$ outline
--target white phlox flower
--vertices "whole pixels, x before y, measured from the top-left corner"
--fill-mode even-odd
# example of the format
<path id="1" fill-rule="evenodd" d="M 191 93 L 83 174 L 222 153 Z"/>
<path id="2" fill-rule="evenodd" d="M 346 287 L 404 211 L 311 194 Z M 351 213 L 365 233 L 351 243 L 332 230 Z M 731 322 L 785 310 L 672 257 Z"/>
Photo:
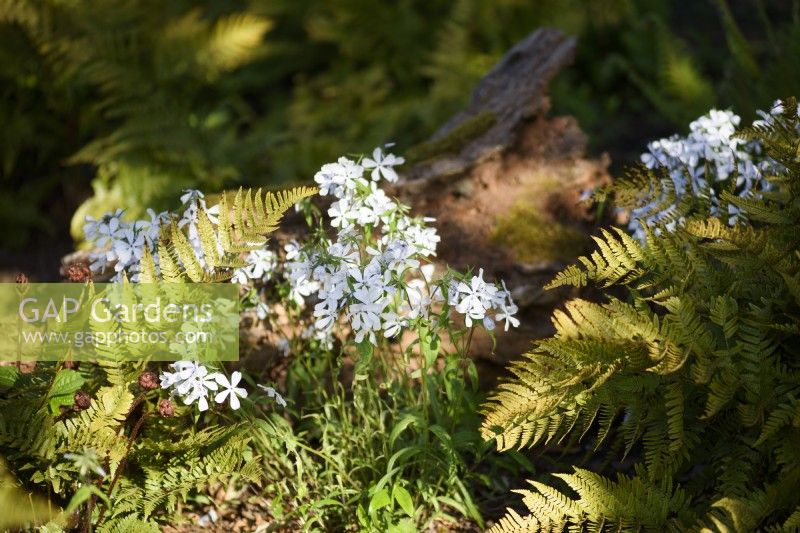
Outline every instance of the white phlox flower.
<path id="1" fill-rule="evenodd" d="M 405 162 L 404 158 L 395 156 L 393 153 L 385 154 L 381 148 L 378 147 L 373 150 L 372 157 L 365 157 L 362 161 L 363 167 L 368 170 L 372 168 L 371 177 L 373 181 L 378 181 L 381 177 L 390 182 L 396 182 L 399 176 L 393 167 L 401 165 Z"/>
<path id="2" fill-rule="evenodd" d="M 340 199 L 332 204 L 328 210 L 328 214 L 330 218 L 330 223 L 333 228 L 344 228 L 349 227 L 358 216 L 358 212 L 347 199 Z"/>
<path id="3" fill-rule="evenodd" d="M 115 212 L 105 215 L 96 226 L 96 243 L 98 247 L 104 247 L 115 240 L 121 238 L 122 234 L 127 228 L 127 224 L 121 220 L 123 213 L 123 209 L 117 209 Z M 91 226 L 91 220 L 87 223 Z"/>
<path id="4" fill-rule="evenodd" d="M 662 204 L 661 198 L 656 198 L 649 204 L 631 211 L 629 229 L 637 239 L 643 241 L 645 236 L 640 220 L 649 226 L 668 220 L 667 231 L 672 231 L 683 221 L 675 219 L 674 212 L 682 198 L 688 194 L 709 197 L 712 205 L 711 214 L 715 216 L 720 215 L 719 191 L 729 186 L 718 182 L 729 182 L 732 178 L 736 194 L 742 197 L 770 189 L 769 183 L 762 178 L 774 170 L 777 163 L 764 155 L 760 143 L 743 139 L 735 135 L 742 119 L 730 111 L 712 109 L 705 115 L 692 122 L 689 127 L 690 132 L 685 138 L 678 135 L 650 142 L 647 146 L 648 151 L 641 156 L 642 163 L 649 169 L 665 168 L 675 190 L 676 202 L 661 211 L 656 211 L 656 206 Z M 773 123 L 775 116 L 783 111 L 783 103 L 776 100 L 769 113 L 758 111 L 762 119 L 755 121 L 754 125 Z M 739 217 L 728 209 L 729 223 L 734 225 Z"/>
<path id="5" fill-rule="evenodd" d="M 339 311 L 338 300 L 323 300 L 315 305 L 314 312 L 314 316 L 316 319 L 313 326 L 320 331 L 330 331 L 336 323 Z"/>
<path id="6" fill-rule="evenodd" d="M 363 287 L 355 290 L 352 295 L 355 302 L 349 306 L 348 314 L 348 318 L 355 334 L 355 339 L 357 343 L 362 342 L 366 336 L 372 344 L 376 344 L 376 339 L 375 332 L 380 331 L 381 327 L 381 322 L 380 317 L 386 306 L 386 302 L 384 296 L 384 292 L 381 287 L 375 286 L 371 287 Z"/>
<path id="7" fill-rule="evenodd" d="M 265 320 L 269 315 L 270 309 L 268 304 L 264 302 L 259 302 L 255 308 L 256 312 L 256 316 L 261 320 Z"/>
<path id="8" fill-rule="evenodd" d="M 405 290 L 407 301 L 402 304 L 401 310 L 407 313 L 407 317 L 412 320 L 419 318 L 427 319 L 429 315 L 431 307 L 434 301 L 428 291 L 427 285 L 425 281 L 420 279 L 413 279 L 406 285 Z"/>
<path id="9" fill-rule="evenodd" d="M 291 261 L 299 257 L 301 249 L 300 248 L 300 244 L 294 239 L 284 245 L 285 257 L 286 261 Z"/>
<path id="10" fill-rule="evenodd" d="M 320 185 L 320 194 L 324 196 L 330 194 L 338 198 L 343 198 L 350 193 L 360 184 L 367 183 L 362 179 L 364 168 L 346 157 L 342 157 L 335 163 L 331 163 L 324 165 L 318 173 L 314 176 L 314 180 Z"/>
<path id="11" fill-rule="evenodd" d="M 279 393 L 272 387 L 267 386 L 259 384 L 258 383 L 258 387 L 265 391 L 265 392 L 269 398 L 273 398 L 278 405 L 285 408 L 287 405 L 287 403 L 280 393 Z"/>
<path id="12" fill-rule="evenodd" d="M 487 310 L 491 308 L 493 299 L 498 288 L 487 284 L 483 279 L 483 269 L 480 268 L 478 276 L 473 276 L 469 284 L 462 281 L 458 283 L 456 287 L 457 295 L 457 302 L 455 308 L 458 312 L 464 314 L 467 327 L 472 327 L 472 320 L 483 320 Z"/>
<path id="13" fill-rule="evenodd" d="M 239 398 L 247 397 L 247 391 L 237 386 L 241 379 L 241 373 L 237 371 L 232 374 L 230 380 L 222 374 L 217 372 L 210 372 L 207 367 L 197 362 L 182 360 L 170 365 L 175 372 L 161 372 L 160 377 L 161 389 L 170 390 L 176 395 L 182 398 L 184 404 L 189 405 L 196 402 L 200 412 L 208 411 L 209 405 L 208 397 L 211 393 L 215 393 L 214 400 L 218 403 L 223 403 L 227 398 L 232 409 L 238 409 L 240 405 Z M 217 392 L 222 385 L 223 390 Z"/>
<path id="14" fill-rule="evenodd" d="M 397 204 L 390 198 L 386 194 L 382 189 L 377 188 L 377 184 L 371 183 L 371 193 L 364 199 L 359 218 L 358 223 L 362 225 L 370 224 L 374 224 L 380 221 L 387 224 L 390 219 L 387 215 L 393 210 L 397 208 Z"/>
<path id="15" fill-rule="evenodd" d="M 391 338 L 397 336 L 407 324 L 407 320 L 396 313 L 390 311 L 382 314 L 381 317 L 383 324 L 384 337 Z"/>
<path id="16" fill-rule="evenodd" d="M 250 280 L 259 281 L 263 282 L 271 278 L 277 266 L 277 255 L 270 250 L 265 249 L 249 251 L 245 258 L 247 266 L 236 269 L 231 280 L 233 282 L 241 284 L 248 284 Z"/>
<path id="17" fill-rule="evenodd" d="M 518 327 L 520 323 L 518 319 L 513 316 L 518 312 L 518 308 L 514 303 L 510 292 L 507 288 L 504 281 L 501 280 L 502 286 L 502 290 L 498 290 L 495 300 L 495 308 L 499 311 L 495 317 L 496 321 L 504 323 L 504 331 L 508 331 L 509 327 Z"/>
<path id="18" fill-rule="evenodd" d="M 240 406 L 239 398 L 245 398 L 248 394 L 246 389 L 237 386 L 242 378 L 242 374 L 238 371 L 234 371 L 231 375 L 230 380 L 222 374 L 216 374 L 216 381 L 221 388 L 220 392 L 215 395 L 214 399 L 216 403 L 221 404 L 228 400 L 231 409 L 238 410 Z"/>

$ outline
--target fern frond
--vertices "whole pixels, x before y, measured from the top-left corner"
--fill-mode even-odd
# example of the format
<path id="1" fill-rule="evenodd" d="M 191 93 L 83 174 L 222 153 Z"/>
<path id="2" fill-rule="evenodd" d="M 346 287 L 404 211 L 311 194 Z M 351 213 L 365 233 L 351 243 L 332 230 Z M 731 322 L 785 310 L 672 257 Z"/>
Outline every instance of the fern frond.
<path id="1" fill-rule="evenodd" d="M 579 470 L 573 475 L 558 475 L 580 499 L 575 500 L 552 483 L 534 485 L 536 490 L 522 493 L 531 514 L 524 518 L 513 512 L 499 523 L 510 528 L 541 530 L 543 521 L 560 522 L 559 530 L 691 530 L 723 531 L 780 530 L 800 524 L 797 487 L 800 482 L 800 418 L 798 358 L 800 354 L 800 233 L 800 127 L 795 102 L 789 114 L 747 132 L 775 159 L 775 175 L 765 177 L 769 184 L 754 189 L 750 196 L 699 194 L 674 207 L 662 220 L 651 219 L 642 227 L 643 245 L 618 232 L 604 231 L 595 239 L 596 249 L 556 276 L 549 286 L 597 284 L 601 289 L 614 285 L 617 292 L 600 304 L 572 299 L 552 315 L 556 334 L 537 342 L 532 352 L 510 366 L 512 377 L 501 383 L 483 407 L 482 435 L 504 449 L 586 439 L 615 458 L 618 453 L 635 464 L 636 475 L 612 482 L 598 474 Z M 660 197 L 675 199 L 672 181 L 642 172 L 619 187 L 617 195 L 645 219 Z M 729 221 L 727 203 L 742 210 L 735 225 Z"/>
<path id="2" fill-rule="evenodd" d="M 172 251 L 172 245 L 167 241 L 163 239 L 157 244 L 160 270 L 163 280 L 169 283 L 183 283 L 186 279 L 180 266 Z"/>
<path id="3" fill-rule="evenodd" d="M 523 501 L 531 514 L 523 518 L 511 510 L 490 532 L 494 533 L 519 532 L 577 530 L 582 531 L 639 530 L 679 531 L 686 527 L 685 518 L 688 500 L 683 492 L 670 486 L 658 487 L 638 476 L 632 478 L 622 475 L 614 482 L 583 469 L 575 468 L 575 474 L 556 474 L 578 495 L 578 499 L 574 499 L 548 485 L 534 481 L 530 482 L 537 491 L 515 491 L 523 494 Z"/>
<path id="4" fill-rule="evenodd" d="M 200 262 L 194 249 L 175 221 L 172 221 L 170 227 L 171 246 L 174 251 L 183 273 L 187 275 L 191 281 L 198 283 L 203 281 L 205 277 L 205 272 L 203 267 Z"/>
<path id="5" fill-rule="evenodd" d="M 232 252 L 241 252 L 255 249 L 263 245 L 265 241 L 264 236 L 275 230 L 286 211 L 296 203 L 315 194 L 317 189 L 309 187 L 297 187 L 292 189 L 274 193 L 269 191 L 262 197 L 261 189 L 256 191 L 239 189 L 234 197 L 232 212 L 228 212 L 227 195 L 223 195 L 220 204 L 220 232 L 225 235 L 221 239 L 224 250 Z M 256 201 L 252 200 L 255 193 Z"/>
<path id="6" fill-rule="evenodd" d="M 118 464 L 126 453 L 127 443 L 119 434 L 121 423 L 126 419 L 133 401 L 133 396 L 125 387 L 116 386 L 100 389 L 97 394 L 89 409 L 82 411 L 78 417 L 64 420 L 57 428 L 61 441 L 57 452 L 62 454 L 69 451 L 78 451 L 84 448 L 92 448 L 102 456 L 109 459 L 113 465 Z"/>
<path id="7" fill-rule="evenodd" d="M 140 264 L 139 283 L 155 283 L 158 279 L 158 275 L 156 265 L 151 252 L 146 245 L 143 249 L 142 258 Z"/>
<path id="8" fill-rule="evenodd" d="M 161 276 L 165 281 L 179 283 L 188 280 L 197 283 L 213 283 L 225 281 L 232 277 L 234 269 L 247 265 L 239 254 L 261 248 L 266 242 L 265 236 L 276 230 L 280 221 L 288 209 L 301 200 L 316 194 L 317 189 L 309 187 L 299 187 L 288 190 L 262 193 L 261 189 L 256 191 L 240 188 L 235 195 L 232 210 L 229 206 L 226 193 L 222 195 L 219 205 L 219 222 L 216 228 L 203 209 L 197 209 L 197 237 L 200 249 L 195 249 L 174 219 L 157 245 L 159 264 Z M 151 254 L 144 254 L 142 264 L 142 280 L 154 281 L 156 268 Z"/>
<path id="9" fill-rule="evenodd" d="M 101 525 L 97 530 L 98 533 L 159 533 L 161 530 L 155 522 L 147 520 L 141 520 L 133 516 L 128 516 L 123 518 L 112 518 Z"/>
<path id="10" fill-rule="evenodd" d="M 211 32 L 210 37 L 198 53 L 199 61 L 211 72 L 222 72 L 232 70 L 251 60 L 257 53 L 263 37 L 272 25 L 267 19 L 249 14 L 234 14 L 217 21 Z"/>

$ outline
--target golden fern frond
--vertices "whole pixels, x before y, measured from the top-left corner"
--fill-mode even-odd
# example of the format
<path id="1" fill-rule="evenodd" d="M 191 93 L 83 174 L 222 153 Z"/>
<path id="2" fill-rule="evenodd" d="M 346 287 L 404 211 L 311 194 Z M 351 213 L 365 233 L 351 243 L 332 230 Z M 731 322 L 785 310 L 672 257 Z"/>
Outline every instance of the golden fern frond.
<path id="1" fill-rule="evenodd" d="M 199 209 L 197 215 L 197 224 L 198 236 L 200 241 L 204 259 L 208 268 L 212 270 L 220 266 L 219 244 L 217 238 L 213 225 L 203 209 Z"/>
<path id="2" fill-rule="evenodd" d="M 513 509 L 507 507 L 507 512 L 505 516 L 501 517 L 498 521 L 487 533 L 539 533 L 547 530 L 543 528 L 541 523 L 534 516 L 530 515 L 522 516 Z"/>
<path id="3" fill-rule="evenodd" d="M 141 283 L 155 283 L 158 279 L 158 275 L 154 259 L 150 251 L 148 246 L 144 246 L 140 264 L 139 281 Z"/>
<path id="4" fill-rule="evenodd" d="M 569 285 L 580 288 L 586 286 L 589 278 L 585 270 L 583 270 L 575 265 L 570 265 L 555 276 L 555 278 L 545 285 L 545 289 L 551 289 L 563 286 Z"/>
<path id="5" fill-rule="evenodd" d="M 271 28 L 272 24 L 268 19 L 245 13 L 239 13 L 218 20 L 212 29 L 208 40 L 198 54 L 200 63 L 213 72 L 222 72 L 232 70 L 250 61 L 258 51 L 264 35 Z"/>
<path id="6" fill-rule="evenodd" d="M 522 490 L 514 491 L 523 495 L 523 502 L 531 514 L 523 517 L 512 510 L 489 532 L 496 533 L 576 530 L 581 531 L 611 531 L 628 530 L 679 531 L 687 527 L 682 518 L 689 500 L 680 489 L 674 490 L 671 485 L 659 487 L 643 479 L 640 471 L 633 478 L 620 474 L 615 482 L 586 470 L 574 467 L 575 474 L 556 474 L 579 498 L 574 499 L 549 485 L 535 481 L 529 481 L 535 490 Z"/>
<path id="7" fill-rule="evenodd" d="M 800 432 L 799 374 L 797 368 L 800 305 L 800 240 L 797 230 L 800 213 L 800 118 L 794 101 L 782 117 L 772 116 L 749 133 L 774 160 L 765 171 L 768 185 L 758 184 L 747 198 L 734 197 L 735 186 L 721 195 L 685 193 L 687 205 L 676 207 L 668 216 L 682 215 L 678 224 L 667 226 L 655 215 L 642 227 L 643 245 L 618 232 L 604 231 L 595 239 L 596 250 L 556 276 L 551 285 L 615 285 L 624 296 L 606 294 L 605 305 L 574 300 L 552 314 L 556 334 L 537 342 L 534 351 L 511 365 L 511 378 L 501 384 L 483 407 L 482 436 L 495 440 L 500 450 L 588 436 L 596 445 L 606 440 L 610 458 L 618 454 L 635 464 L 636 475 L 612 481 L 586 471 L 556 476 L 572 490 L 562 493 L 558 484 L 540 484 L 522 495 L 532 514 L 527 518 L 511 512 L 500 523 L 510 531 L 543 530 L 543 520 L 564 521 L 559 531 L 649 530 L 660 531 L 780 531 L 800 526 L 797 487 L 800 483 Z M 639 190 L 627 183 L 616 197 L 631 200 L 635 211 L 647 218 L 650 206 L 635 202 Z M 670 183 L 644 191 L 647 198 L 674 194 Z M 733 225 L 726 202 L 740 209 Z M 636 183 L 643 187 L 654 180 L 643 175 Z M 705 473 L 693 474 L 699 464 Z"/>
<path id="8" fill-rule="evenodd" d="M 182 267 L 182 271 L 195 283 L 202 282 L 205 277 L 205 272 L 203 267 L 197 257 L 197 254 L 187 238 L 178 226 L 176 222 L 172 221 L 170 227 L 171 244 Z"/>
<path id="9" fill-rule="evenodd" d="M 243 252 L 258 248 L 265 243 L 265 236 L 275 230 L 286 211 L 298 202 L 315 194 L 318 189 L 310 187 L 298 187 L 274 193 L 268 190 L 264 195 L 261 189 L 254 192 L 250 189 L 244 191 L 240 187 L 234 198 L 232 213 L 226 212 L 228 208 L 227 195 L 223 195 L 220 204 L 220 231 L 225 236 L 221 239 L 223 248 L 231 252 Z M 229 222 L 232 217 L 233 225 Z"/>
<path id="10" fill-rule="evenodd" d="M 157 245 L 159 260 L 159 266 L 163 280 L 169 283 L 183 283 L 186 279 L 181 268 L 179 266 L 171 251 L 171 244 L 162 238 Z"/>
<path id="11" fill-rule="evenodd" d="M 612 228 L 614 234 L 605 229 L 601 229 L 602 237 L 591 236 L 599 248 L 587 257 L 583 256 L 578 259 L 583 265 L 583 270 L 572 264 L 557 275 L 545 288 L 549 289 L 564 285 L 584 286 L 589 279 L 600 282 L 605 287 L 618 283 L 628 284 L 642 276 L 644 270 L 638 266 L 645 258 L 645 253 L 641 245 L 619 228 Z"/>
<path id="12" fill-rule="evenodd" d="M 241 256 L 242 253 L 262 248 L 266 241 L 266 235 L 276 230 L 280 221 L 288 209 L 301 200 L 316 194 L 317 189 L 310 187 L 297 187 L 292 189 L 275 192 L 239 188 L 230 209 L 225 193 L 220 197 L 218 225 L 216 229 L 207 213 L 198 208 L 196 226 L 200 250 L 194 248 L 175 220 L 171 221 L 168 230 L 164 231 L 157 245 L 160 273 L 160 278 L 168 282 L 180 283 L 189 280 L 196 283 L 215 283 L 231 279 L 233 269 L 247 265 Z M 140 282 L 152 282 L 159 279 L 154 257 L 145 249 L 141 263 Z"/>

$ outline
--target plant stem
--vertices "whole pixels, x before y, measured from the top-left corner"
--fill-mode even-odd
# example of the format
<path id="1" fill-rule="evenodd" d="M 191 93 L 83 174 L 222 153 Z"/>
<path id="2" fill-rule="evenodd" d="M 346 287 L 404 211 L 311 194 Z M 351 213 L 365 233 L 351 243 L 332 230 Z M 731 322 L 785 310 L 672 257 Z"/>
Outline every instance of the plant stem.
<path id="1" fill-rule="evenodd" d="M 83 531 L 86 533 L 91 533 L 91 518 L 93 510 L 93 505 L 95 500 L 95 496 L 92 496 L 87 503 L 86 514 Z"/>

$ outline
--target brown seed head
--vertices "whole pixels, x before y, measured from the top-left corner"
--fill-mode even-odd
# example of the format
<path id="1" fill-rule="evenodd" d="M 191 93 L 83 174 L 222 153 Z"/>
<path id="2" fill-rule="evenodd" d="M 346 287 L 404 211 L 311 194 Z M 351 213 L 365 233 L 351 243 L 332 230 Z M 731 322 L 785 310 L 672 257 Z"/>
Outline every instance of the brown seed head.
<path id="1" fill-rule="evenodd" d="M 80 283 L 88 281 L 92 279 L 92 274 L 91 270 L 87 264 L 83 263 L 76 263 L 69 266 L 67 270 L 67 277 L 70 282 L 80 282 Z"/>
<path id="2" fill-rule="evenodd" d="M 158 405 L 159 412 L 162 417 L 170 417 L 174 416 L 175 412 L 174 406 L 170 399 L 161 399 Z"/>
<path id="3" fill-rule="evenodd" d="M 75 393 L 74 398 L 73 410 L 78 411 L 84 410 L 89 408 L 91 404 L 91 398 L 87 392 L 80 390 Z"/>
<path id="4" fill-rule="evenodd" d="M 141 388 L 145 390 L 153 390 L 159 388 L 159 381 L 157 375 L 153 372 L 149 371 L 145 371 L 140 375 L 138 379 L 138 383 Z"/>
<path id="5" fill-rule="evenodd" d="M 25 274 L 20 272 L 21 273 L 18 273 L 15 279 L 16 283 L 21 284 L 25 284 L 29 283 L 29 279 L 28 278 Z"/>

